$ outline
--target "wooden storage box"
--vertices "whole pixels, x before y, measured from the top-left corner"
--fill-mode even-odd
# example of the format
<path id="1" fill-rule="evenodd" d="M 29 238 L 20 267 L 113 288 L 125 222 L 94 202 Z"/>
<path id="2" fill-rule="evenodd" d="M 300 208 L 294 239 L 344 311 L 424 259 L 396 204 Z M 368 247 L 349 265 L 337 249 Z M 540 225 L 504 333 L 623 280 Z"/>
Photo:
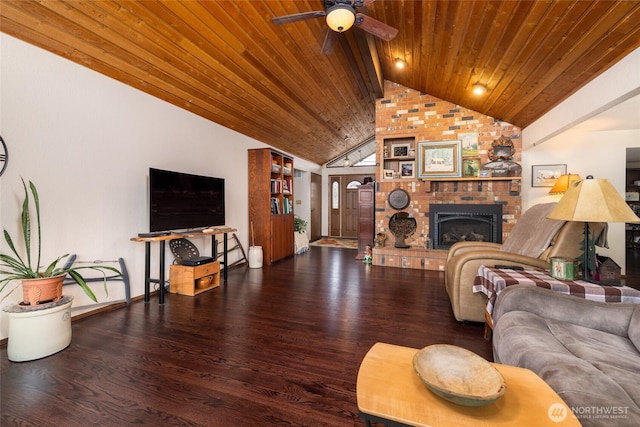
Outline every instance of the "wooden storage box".
<path id="1" fill-rule="evenodd" d="M 220 280 L 220 265 L 218 260 L 213 262 L 194 267 L 190 266 L 176 265 L 170 265 L 170 292 L 185 295 L 193 296 L 214 288 L 219 286 Z M 197 285 L 198 280 L 204 278 L 204 281 L 208 286 L 200 288 Z"/>

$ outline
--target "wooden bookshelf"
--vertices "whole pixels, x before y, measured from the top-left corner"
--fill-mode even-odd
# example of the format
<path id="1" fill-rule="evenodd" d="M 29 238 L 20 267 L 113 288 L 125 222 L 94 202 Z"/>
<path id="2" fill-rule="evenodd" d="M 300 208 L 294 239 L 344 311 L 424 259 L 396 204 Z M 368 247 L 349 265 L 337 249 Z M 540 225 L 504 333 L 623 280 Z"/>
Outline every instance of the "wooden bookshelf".
<path id="1" fill-rule="evenodd" d="M 294 168 L 293 159 L 276 151 L 268 149 L 248 149 L 249 189 L 249 223 L 250 234 L 250 245 L 263 246 L 263 262 L 268 265 L 294 253 L 294 208 Z"/>

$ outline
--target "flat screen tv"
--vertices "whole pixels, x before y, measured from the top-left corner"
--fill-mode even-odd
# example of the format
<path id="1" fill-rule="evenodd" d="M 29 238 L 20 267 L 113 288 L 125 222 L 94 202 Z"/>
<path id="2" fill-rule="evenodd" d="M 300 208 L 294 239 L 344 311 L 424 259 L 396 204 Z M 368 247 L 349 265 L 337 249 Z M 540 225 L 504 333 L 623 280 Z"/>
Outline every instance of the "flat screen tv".
<path id="1" fill-rule="evenodd" d="M 225 183 L 224 179 L 149 168 L 150 232 L 198 229 L 213 226 L 225 225 Z"/>

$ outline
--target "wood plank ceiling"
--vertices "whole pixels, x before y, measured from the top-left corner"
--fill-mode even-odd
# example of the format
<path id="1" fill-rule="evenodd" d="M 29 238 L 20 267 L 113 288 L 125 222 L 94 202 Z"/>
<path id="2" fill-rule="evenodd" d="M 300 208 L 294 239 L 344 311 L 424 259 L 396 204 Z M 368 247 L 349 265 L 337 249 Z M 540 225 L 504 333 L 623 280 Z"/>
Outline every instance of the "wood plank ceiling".
<path id="1" fill-rule="evenodd" d="M 640 45 L 640 1 L 483 1 L 479 0 L 449 1 L 379 0 L 357 10 L 399 29 L 398 35 L 389 42 L 370 37 L 359 27 L 343 33 L 332 55 L 320 54 L 327 28 L 323 17 L 275 26 L 270 20 L 276 16 L 324 9 L 322 0 L 188 1 L 53 1 L 2 0 L 0 7 L 0 31 L 43 48 L 267 144 L 321 165 L 373 137 L 375 130 L 375 101 L 379 94 L 380 82 L 373 71 L 378 56 L 381 74 L 387 79 L 524 128 Z M 471 88 L 476 82 L 489 87 L 484 97 L 473 96 Z M 403 72 L 392 67 L 396 56 L 405 60 L 408 66 Z"/>

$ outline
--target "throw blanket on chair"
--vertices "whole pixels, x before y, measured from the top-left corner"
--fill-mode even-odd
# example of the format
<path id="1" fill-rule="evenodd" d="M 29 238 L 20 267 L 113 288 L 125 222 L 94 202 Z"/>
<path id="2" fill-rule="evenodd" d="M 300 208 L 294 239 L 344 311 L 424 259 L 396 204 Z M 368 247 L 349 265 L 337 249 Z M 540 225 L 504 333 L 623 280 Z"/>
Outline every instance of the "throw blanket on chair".
<path id="1" fill-rule="evenodd" d="M 521 217 L 513 228 L 508 239 L 504 243 L 501 247 L 501 251 L 525 255 L 533 258 L 537 258 L 543 253 L 559 230 L 565 223 L 566 221 L 547 219 L 547 215 L 554 209 L 557 203 L 553 202 L 552 203 L 538 204 L 527 210 Z"/>

